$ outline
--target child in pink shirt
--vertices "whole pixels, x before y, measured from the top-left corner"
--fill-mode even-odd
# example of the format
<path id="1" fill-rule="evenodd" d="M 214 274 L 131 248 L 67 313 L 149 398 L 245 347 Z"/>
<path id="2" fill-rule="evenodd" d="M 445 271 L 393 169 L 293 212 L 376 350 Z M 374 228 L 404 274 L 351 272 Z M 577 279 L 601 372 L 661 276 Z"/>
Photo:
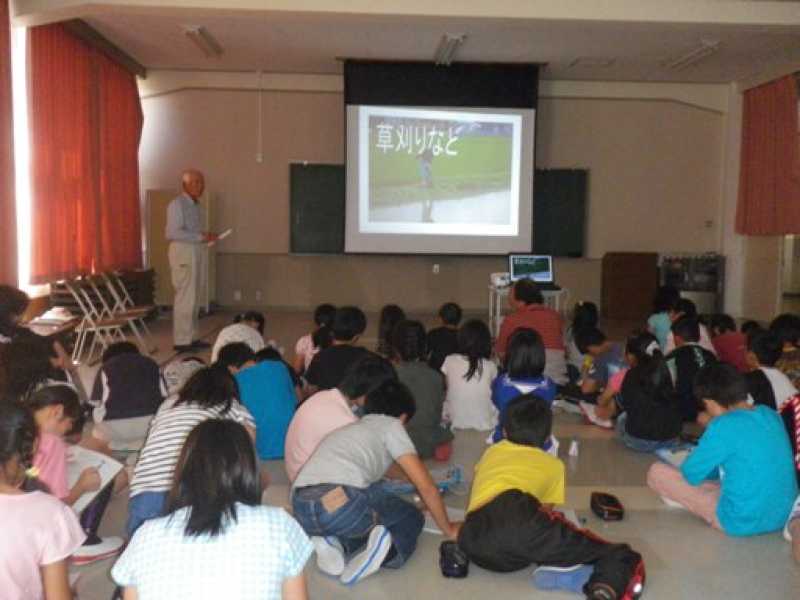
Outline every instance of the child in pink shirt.
<path id="1" fill-rule="evenodd" d="M 27 493 L 22 490 L 27 470 L 31 465 L 37 436 L 36 424 L 31 414 L 22 407 L 11 403 L 2 403 L 0 407 L 0 515 L 2 519 L 2 534 L 0 538 L 0 588 L 4 600 L 42 600 L 46 597 L 68 599 L 73 598 L 68 581 L 67 558 L 79 548 L 86 537 L 73 511 L 55 497 L 39 491 Z"/>
<path id="2" fill-rule="evenodd" d="M 25 402 L 32 414 L 40 432 L 39 443 L 32 462 L 37 471 L 39 481 L 45 485 L 50 493 L 71 507 L 85 493 L 99 490 L 101 482 L 99 472 L 94 468 L 85 468 L 73 486 L 68 486 L 67 477 L 68 446 L 62 438 L 74 431 L 80 432 L 83 424 L 80 403 L 76 389 L 67 383 L 53 382 L 36 390 Z M 79 521 L 88 535 L 86 542 L 73 556 L 73 562 L 83 564 L 113 556 L 121 550 L 124 541 L 118 537 L 100 538 L 97 534 L 100 522 L 113 492 L 113 483 L 109 483 L 81 513 Z"/>

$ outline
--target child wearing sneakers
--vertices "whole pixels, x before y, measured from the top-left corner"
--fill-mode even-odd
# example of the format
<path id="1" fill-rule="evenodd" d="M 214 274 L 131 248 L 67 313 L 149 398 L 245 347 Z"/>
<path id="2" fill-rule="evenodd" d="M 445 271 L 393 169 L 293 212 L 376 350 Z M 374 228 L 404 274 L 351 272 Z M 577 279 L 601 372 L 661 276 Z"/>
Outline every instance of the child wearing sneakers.
<path id="1" fill-rule="evenodd" d="M 359 421 L 336 430 L 322 441 L 295 480 L 291 496 L 294 516 L 314 542 L 318 565 L 323 572 L 338 577 L 343 584 L 352 585 L 382 568 L 400 568 L 415 550 L 425 518 L 417 507 L 386 490 L 381 483 L 384 474 L 396 462 L 414 485 L 435 521 L 447 538 L 456 539 L 459 524 L 451 523 L 439 493 L 427 469 L 420 459 L 403 425 L 415 415 L 415 402 L 406 386 L 395 380 L 388 380 L 366 395 L 365 416 Z"/>
<path id="2" fill-rule="evenodd" d="M 649 487 L 668 501 L 676 502 L 703 519 L 711 526 L 733 536 L 757 535 L 783 529 L 798 492 L 798 488 L 791 448 L 782 420 L 771 408 L 748 404 L 747 385 L 743 377 L 733 366 L 724 363 L 705 366 L 697 375 L 694 386 L 695 395 L 701 399 L 711 419 L 698 445 L 686 459 L 679 470 L 665 463 L 656 463 L 650 468 L 647 478 Z"/>
<path id="3" fill-rule="evenodd" d="M 536 584 L 545 587 L 563 587 L 579 592 L 594 600 L 621 600 L 631 588 L 643 583 L 644 570 L 641 556 L 624 544 L 611 544 L 571 524 L 558 513 L 551 511 L 552 505 L 564 503 L 565 469 L 563 462 L 540 449 L 551 434 L 552 412 L 546 402 L 532 394 L 525 394 L 512 401 L 506 408 L 503 425 L 505 439 L 487 449 L 477 464 L 466 518 L 458 537 L 459 546 L 474 563 L 485 569 L 500 572 L 516 571 L 535 564 L 542 565 L 535 575 Z"/>

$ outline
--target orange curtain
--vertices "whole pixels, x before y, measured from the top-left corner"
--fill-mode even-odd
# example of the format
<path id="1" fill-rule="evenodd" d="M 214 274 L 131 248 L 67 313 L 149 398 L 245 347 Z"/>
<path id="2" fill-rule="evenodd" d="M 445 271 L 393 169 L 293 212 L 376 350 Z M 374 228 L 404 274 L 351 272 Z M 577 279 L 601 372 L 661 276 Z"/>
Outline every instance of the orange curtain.
<path id="1" fill-rule="evenodd" d="M 798 97 L 796 79 L 791 75 L 747 91 L 744 96 L 739 196 L 736 220 L 736 233 L 751 235 L 779 235 L 800 233 L 800 133 L 798 129 Z"/>
<path id="2" fill-rule="evenodd" d="M 102 54 L 71 35 L 58 24 L 31 28 L 29 42 L 29 99 L 31 144 L 32 234 L 31 279 L 35 284 L 102 270 L 137 268 L 141 266 L 141 243 L 138 165 L 138 148 L 142 125 L 142 114 L 134 76 Z"/>
<path id="3" fill-rule="evenodd" d="M 11 62 L 9 0 L 0 0 L 0 240 L 0 282 L 17 286 L 17 270 L 16 219 L 14 187 L 13 134 L 11 74 Z"/>

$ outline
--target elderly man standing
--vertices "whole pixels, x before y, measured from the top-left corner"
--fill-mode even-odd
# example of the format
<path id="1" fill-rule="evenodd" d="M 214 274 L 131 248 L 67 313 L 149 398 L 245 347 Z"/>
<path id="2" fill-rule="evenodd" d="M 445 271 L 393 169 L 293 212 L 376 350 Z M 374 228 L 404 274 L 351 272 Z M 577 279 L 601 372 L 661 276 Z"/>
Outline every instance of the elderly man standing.
<path id="1" fill-rule="evenodd" d="M 210 347 L 208 343 L 197 339 L 198 302 L 202 277 L 203 254 L 208 243 L 217 240 L 217 235 L 202 231 L 203 213 L 199 200 L 205 188 L 203 173 L 190 168 L 182 174 L 182 185 L 183 193 L 171 201 L 167 210 L 166 238 L 170 241 L 169 250 L 169 259 L 172 283 L 175 291 L 173 307 L 173 333 L 175 350 L 181 352 Z"/>

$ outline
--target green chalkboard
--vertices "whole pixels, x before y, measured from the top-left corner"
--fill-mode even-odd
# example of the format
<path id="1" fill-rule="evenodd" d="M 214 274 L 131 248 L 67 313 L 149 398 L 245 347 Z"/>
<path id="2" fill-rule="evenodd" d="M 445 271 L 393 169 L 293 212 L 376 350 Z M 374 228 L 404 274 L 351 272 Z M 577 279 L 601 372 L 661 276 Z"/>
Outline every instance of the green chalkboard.
<path id="1" fill-rule="evenodd" d="M 327 164 L 291 163 L 290 168 L 290 252 L 301 254 L 340 254 L 344 252 L 345 210 L 345 170 L 343 165 Z"/>
<path id="2" fill-rule="evenodd" d="M 546 254 L 561 257 L 583 257 L 585 250 L 585 232 L 588 171 L 581 169 L 537 169 L 535 173 L 534 186 L 533 251 L 537 254 Z"/>

